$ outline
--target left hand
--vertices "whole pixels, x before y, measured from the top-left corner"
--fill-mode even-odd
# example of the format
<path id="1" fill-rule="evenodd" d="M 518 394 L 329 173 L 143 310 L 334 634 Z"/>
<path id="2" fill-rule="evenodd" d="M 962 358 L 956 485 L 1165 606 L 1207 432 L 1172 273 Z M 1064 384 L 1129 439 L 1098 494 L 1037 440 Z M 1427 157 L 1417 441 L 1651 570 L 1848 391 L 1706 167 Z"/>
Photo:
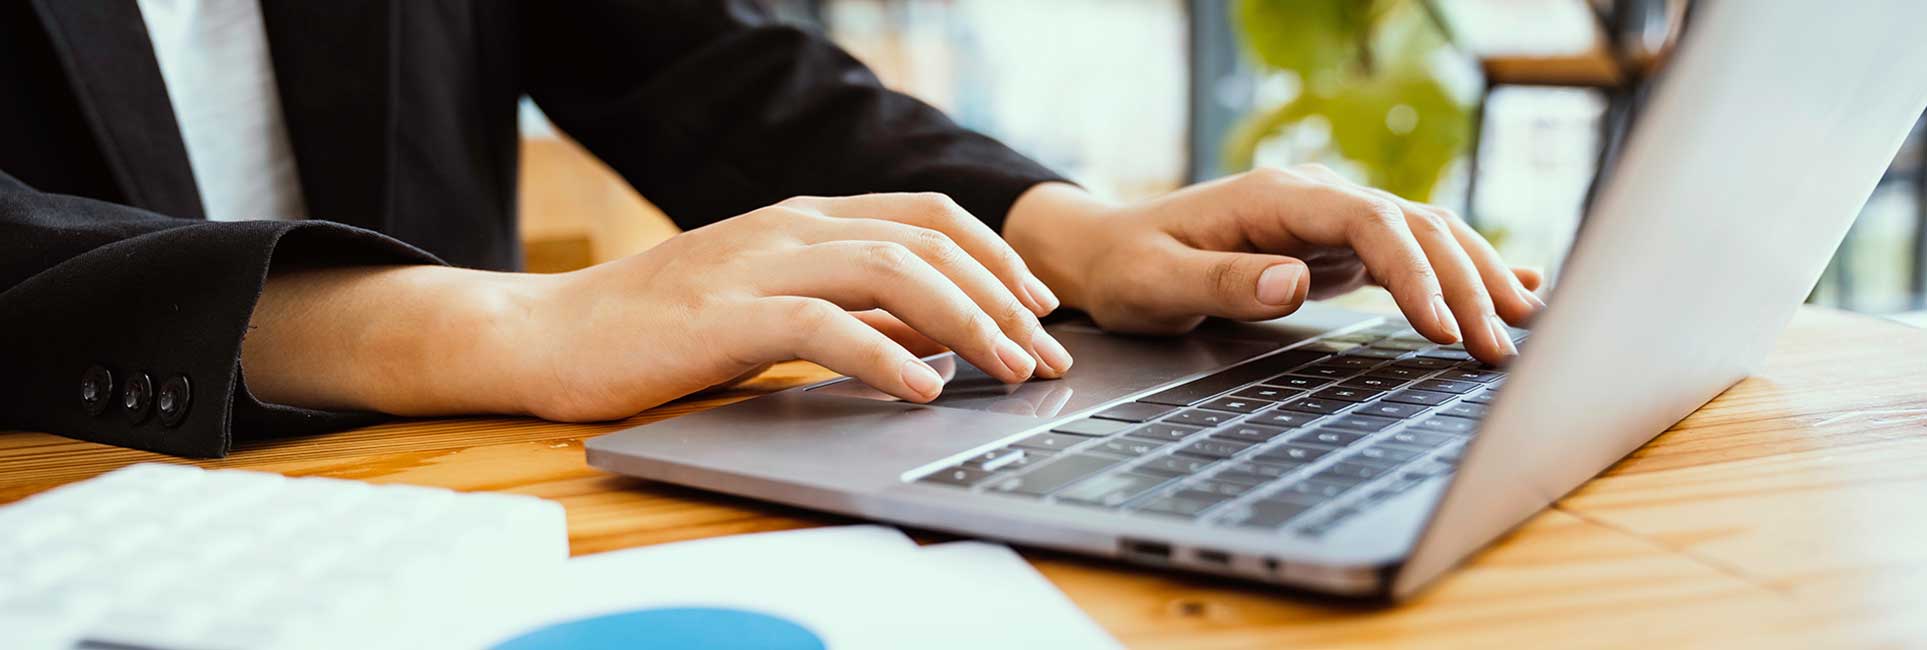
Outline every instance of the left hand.
<path id="1" fill-rule="evenodd" d="M 1194 328 L 1208 315 L 1249 321 L 1277 318 L 1295 311 L 1305 299 L 1340 295 L 1370 282 L 1388 289 L 1413 328 L 1442 345 L 1463 341 L 1469 353 L 1488 363 L 1501 364 L 1518 354 L 1503 325 L 1522 325 L 1545 304 L 1531 292 L 1541 283 L 1537 272 L 1508 267 L 1489 243 L 1452 212 L 1351 183 L 1322 166 L 1306 165 L 1288 169 L 1262 169 L 1196 185 L 1139 203 L 1118 205 L 1102 202 L 1068 184 L 1042 184 L 1026 192 L 1012 208 L 1003 235 L 1067 306 L 1082 309 L 1107 330 L 1145 333 L 1180 333 Z"/>

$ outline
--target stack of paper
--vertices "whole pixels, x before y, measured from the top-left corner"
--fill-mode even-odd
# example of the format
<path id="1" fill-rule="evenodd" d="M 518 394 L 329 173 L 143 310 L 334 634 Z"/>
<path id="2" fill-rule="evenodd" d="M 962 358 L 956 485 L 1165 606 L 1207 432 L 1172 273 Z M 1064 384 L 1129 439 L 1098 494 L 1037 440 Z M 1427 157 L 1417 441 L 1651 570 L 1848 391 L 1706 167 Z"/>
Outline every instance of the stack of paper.
<path id="1" fill-rule="evenodd" d="M 773 650 L 893 648 L 1116 648 L 1120 647 L 1019 556 L 1003 546 L 965 541 L 921 548 L 897 530 L 876 526 L 852 526 L 749 535 L 648 547 L 575 558 L 550 583 L 530 585 L 484 612 L 471 612 L 457 628 L 477 636 L 460 645 L 508 650 L 600 650 L 604 648 L 766 648 Z"/>

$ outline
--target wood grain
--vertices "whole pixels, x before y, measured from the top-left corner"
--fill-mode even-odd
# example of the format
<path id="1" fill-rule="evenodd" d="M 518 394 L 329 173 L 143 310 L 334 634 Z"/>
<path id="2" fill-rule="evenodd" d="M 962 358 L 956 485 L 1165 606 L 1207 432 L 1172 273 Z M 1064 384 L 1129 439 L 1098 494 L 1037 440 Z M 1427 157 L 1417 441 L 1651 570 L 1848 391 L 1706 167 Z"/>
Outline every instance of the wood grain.
<path id="1" fill-rule="evenodd" d="M 1849 647 L 1915 647 L 1927 641 L 1927 333 L 1868 318 L 1804 308 L 1761 371 L 1484 552 L 1411 604 L 1391 609 L 1358 608 L 1224 581 L 1138 569 L 1047 552 L 1026 552 L 1040 570 L 1107 629 L 1134 648 Z M 603 474 L 583 464 L 581 440 L 627 426 L 686 413 L 828 376 L 821 368 L 792 362 L 732 391 L 693 397 L 621 422 L 581 425 L 489 418 L 404 421 L 330 435 L 248 443 L 227 459 L 196 464 L 529 494 L 556 500 L 567 507 L 572 547 L 578 554 L 721 535 L 843 523 L 842 518 Z M 184 461 L 34 433 L 0 433 L 0 503 L 138 461 Z"/>

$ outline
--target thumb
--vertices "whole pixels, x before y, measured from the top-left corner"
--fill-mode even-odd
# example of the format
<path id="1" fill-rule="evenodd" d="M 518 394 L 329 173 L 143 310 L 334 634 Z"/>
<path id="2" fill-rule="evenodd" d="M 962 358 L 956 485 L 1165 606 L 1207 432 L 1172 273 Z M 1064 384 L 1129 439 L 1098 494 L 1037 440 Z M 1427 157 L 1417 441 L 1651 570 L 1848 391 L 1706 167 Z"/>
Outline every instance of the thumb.
<path id="1" fill-rule="evenodd" d="M 1263 320 L 1291 314 L 1301 306 L 1309 290 L 1309 270 L 1303 262 L 1295 258 L 1267 254 L 1209 251 L 1184 247 L 1177 251 L 1167 275 L 1156 283 L 1155 296 L 1168 308 L 1194 314 L 1245 320 Z"/>

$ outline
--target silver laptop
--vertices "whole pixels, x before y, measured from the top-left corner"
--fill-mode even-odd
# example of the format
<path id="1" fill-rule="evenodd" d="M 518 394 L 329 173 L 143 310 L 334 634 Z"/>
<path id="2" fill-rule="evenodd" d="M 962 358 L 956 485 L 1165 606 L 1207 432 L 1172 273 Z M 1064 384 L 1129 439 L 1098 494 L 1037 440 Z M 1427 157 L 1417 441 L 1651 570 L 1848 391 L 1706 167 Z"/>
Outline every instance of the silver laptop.
<path id="1" fill-rule="evenodd" d="M 946 354 L 930 359 L 949 379 L 943 396 L 930 406 L 899 402 L 846 378 L 806 386 L 597 438 L 586 445 L 589 464 L 613 472 L 857 517 L 1355 597 L 1401 599 L 1650 439 L 1746 375 L 1809 291 L 1927 101 L 1927 4 L 1912 0 L 1725 2 L 1698 2 L 1688 32 L 1646 102 L 1616 166 L 1604 180 L 1548 309 L 1528 332 L 1515 331 L 1524 355 L 1506 371 L 1483 367 L 1457 348 L 1434 346 L 1397 321 L 1314 306 L 1267 324 L 1215 322 L 1184 338 L 1123 338 L 1074 321 L 1049 327 L 1078 360 L 1064 379 L 1006 386 Z"/>

